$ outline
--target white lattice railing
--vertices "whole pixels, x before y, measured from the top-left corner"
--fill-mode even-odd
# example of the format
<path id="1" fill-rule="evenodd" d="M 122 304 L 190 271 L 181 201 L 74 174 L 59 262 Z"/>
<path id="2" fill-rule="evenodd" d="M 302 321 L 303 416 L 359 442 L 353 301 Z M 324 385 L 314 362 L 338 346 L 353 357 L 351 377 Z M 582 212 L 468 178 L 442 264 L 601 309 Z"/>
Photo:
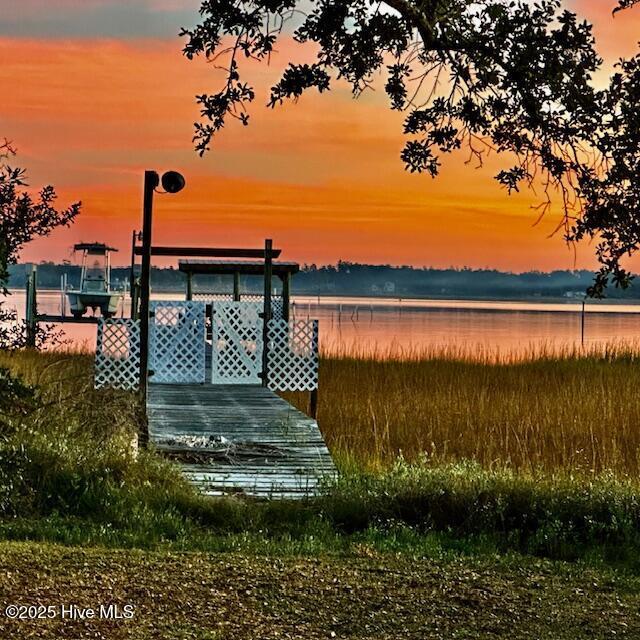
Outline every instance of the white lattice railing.
<path id="1" fill-rule="evenodd" d="M 204 304 L 195 302 L 153 302 L 150 332 L 150 368 L 155 372 L 150 381 L 163 382 L 205 382 Z M 311 391 L 318 388 L 318 320 L 300 320 L 288 322 L 273 317 L 268 326 L 268 387 L 277 391 Z M 260 305 L 255 303 L 236 304 L 218 316 L 217 335 L 219 342 L 214 341 L 212 382 L 258 383 L 262 349 L 262 324 L 258 317 Z M 139 387 L 140 345 L 140 321 L 128 319 L 101 319 L 98 325 L 95 365 L 95 386 L 134 390 Z M 230 317 L 239 312 L 242 316 Z"/>
<path id="2" fill-rule="evenodd" d="M 268 385 L 274 391 L 311 391 L 318 388 L 318 320 L 302 320 L 287 322 L 281 319 L 272 319 L 268 325 L 268 349 L 267 353 Z"/>
<path id="3" fill-rule="evenodd" d="M 150 382 L 167 383 L 205 383 L 205 303 L 195 301 L 153 301 L 150 305 L 151 313 L 149 331 L 149 356 Z"/>
<path id="4" fill-rule="evenodd" d="M 284 320 L 283 311 L 283 298 L 272 298 L 271 315 L 272 319 L 280 321 Z"/>
<path id="5" fill-rule="evenodd" d="M 271 299 L 271 315 L 273 319 L 282 320 L 283 318 L 283 298 L 279 295 L 273 295 Z M 247 294 L 241 294 L 241 300 L 243 301 L 259 303 L 262 308 L 264 297 L 262 294 L 251 293 Z"/>
<path id="6" fill-rule="evenodd" d="M 241 301 L 219 301 L 213 303 L 212 316 L 213 335 L 212 356 L 212 374 L 211 381 L 215 384 L 261 384 L 260 372 L 262 367 L 262 331 L 263 323 L 260 317 L 262 306 L 259 302 Z"/>
<path id="7" fill-rule="evenodd" d="M 191 296 L 194 301 L 210 302 L 219 301 L 233 301 L 233 294 L 231 293 L 210 292 L 202 291 L 193 292 Z"/>
<path id="8" fill-rule="evenodd" d="M 138 320 L 121 319 L 101 319 L 98 324 L 95 364 L 94 387 L 99 388 L 108 387 L 129 390 L 136 390 L 139 386 L 140 348 L 140 325 Z"/>
<path id="9" fill-rule="evenodd" d="M 228 293 L 197 291 L 192 293 L 192 300 L 201 301 L 206 303 L 219 302 L 232 302 L 234 299 L 232 293 Z M 283 319 L 283 300 L 281 295 L 277 294 L 272 296 L 272 317 L 279 319 Z M 259 293 L 244 293 L 240 295 L 240 301 L 245 302 L 254 302 L 262 304 L 263 300 L 263 295 Z"/>

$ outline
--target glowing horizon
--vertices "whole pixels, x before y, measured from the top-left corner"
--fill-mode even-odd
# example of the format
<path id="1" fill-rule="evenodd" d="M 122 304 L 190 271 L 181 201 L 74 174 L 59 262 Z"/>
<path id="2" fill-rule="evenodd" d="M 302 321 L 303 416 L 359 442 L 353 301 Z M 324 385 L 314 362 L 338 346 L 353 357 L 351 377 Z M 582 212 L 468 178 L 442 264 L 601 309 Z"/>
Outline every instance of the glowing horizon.
<path id="1" fill-rule="evenodd" d="M 75 225 L 29 245 L 23 253 L 23 261 L 68 259 L 70 246 L 81 240 L 101 240 L 120 247 L 119 261 L 128 254 L 131 230 L 140 226 L 142 172 L 146 169 L 180 169 L 188 183 L 181 195 L 156 197 L 155 243 L 260 246 L 265 237 L 272 237 L 286 259 L 318 264 L 342 260 L 441 267 L 486 267 L 514 271 L 591 268 L 596 264 L 590 246 L 582 245 L 577 254 L 563 242 L 561 233 L 549 237 L 560 220 L 556 212 L 535 226 L 537 197 L 531 192 L 509 197 L 492 178 L 505 161 L 489 157 L 482 170 L 467 166 L 465 153 L 444 157 L 442 174 L 436 179 L 406 173 L 398 156 L 404 141 L 401 131 L 402 114 L 390 112 L 382 92 L 371 92 L 354 102 L 347 87 L 338 83 L 330 94 L 305 96 L 299 103 L 269 110 L 259 96 L 251 111 L 252 123 L 247 129 L 232 123 L 221 133 L 209 155 L 198 159 L 191 143 L 193 121 L 198 117 L 194 96 L 217 87 L 216 72 L 203 61 L 188 62 L 180 55 L 181 40 L 158 34 L 81 37 L 61 36 L 54 27 L 48 35 L 38 27 L 36 36 L 13 37 L 0 28 L 0 85 L 3 91 L 0 132 L 14 142 L 19 151 L 16 164 L 27 168 L 31 185 L 55 184 L 62 204 L 82 199 L 83 211 Z M 640 25 L 640 10 L 614 20 L 590 0 L 573 0 L 571 6 L 593 21 L 608 61 L 633 52 L 633 25 Z M 270 67 L 256 67 L 250 76 L 262 98 L 293 50 L 292 42 L 284 40 Z M 143 5 L 166 20 L 198 6 L 190 0 L 148 0 Z M 126 17 L 127 3 L 95 0 L 85 6 L 87 11 L 117 10 Z M 82 14 L 79 2 L 60 1 L 61 13 Z M 23 21 L 29 8 L 35 16 L 41 0 L 30 0 L 22 5 Z M 295 47 L 295 59 L 312 58 L 313 50 Z M 0 0 L 3 17 L 12 13 L 6 0 Z"/>

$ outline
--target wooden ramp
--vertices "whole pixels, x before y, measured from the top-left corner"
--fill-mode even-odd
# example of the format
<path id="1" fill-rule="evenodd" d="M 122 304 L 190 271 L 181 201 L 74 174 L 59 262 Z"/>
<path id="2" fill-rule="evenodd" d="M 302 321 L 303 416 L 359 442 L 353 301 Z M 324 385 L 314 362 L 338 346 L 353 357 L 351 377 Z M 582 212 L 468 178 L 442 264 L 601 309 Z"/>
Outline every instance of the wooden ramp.
<path id="1" fill-rule="evenodd" d="M 147 410 L 150 439 L 156 448 L 180 463 L 187 478 L 205 494 L 220 495 L 237 493 L 266 498 L 304 497 L 320 493 L 325 480 L 335 477 L 336 469 L 318 427 L 317 422 L 296 409 L 269 389 L 260 386 L 229 385 L 150 384 L 148 389 Z"/>

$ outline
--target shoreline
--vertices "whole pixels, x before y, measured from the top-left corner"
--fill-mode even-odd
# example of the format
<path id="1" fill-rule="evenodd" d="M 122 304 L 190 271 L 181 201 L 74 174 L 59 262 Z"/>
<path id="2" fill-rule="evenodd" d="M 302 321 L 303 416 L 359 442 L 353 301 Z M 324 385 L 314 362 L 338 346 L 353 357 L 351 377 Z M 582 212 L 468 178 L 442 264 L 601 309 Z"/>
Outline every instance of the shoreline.
<path id="1" fill-rule="evenodd" d="M 322 307 L 345 306 L 350 309 L 359 307 L 365 312 L 369 308 L 405 309 L 415 311 L 500 312 L 510 313 L 581 313 L 584 300 L 575 298 L 541 297 L 504 298 L 496 297 L 441 297 L 415 297 L 348 295 L 316 295 L 300 293 L 291 295 L 292 307 L 318 306 Z M 640 314 L 640 299 L 606 299 L 586 299 L 585 304 L 585 312 L 591 314 L 597 313 L 606 314 Z M 157 296 L 184 295 L 183 290 L 154 290 L 152 296 Z M 48 296 L 62 294 L 59 289 L 39 288 L 39 292 Z M 9 298 L 15 294 L 23 297 L 24 291 L 20 289 L 9 289 Z M 125 301 L 130 298 L 125 293 Z"/>

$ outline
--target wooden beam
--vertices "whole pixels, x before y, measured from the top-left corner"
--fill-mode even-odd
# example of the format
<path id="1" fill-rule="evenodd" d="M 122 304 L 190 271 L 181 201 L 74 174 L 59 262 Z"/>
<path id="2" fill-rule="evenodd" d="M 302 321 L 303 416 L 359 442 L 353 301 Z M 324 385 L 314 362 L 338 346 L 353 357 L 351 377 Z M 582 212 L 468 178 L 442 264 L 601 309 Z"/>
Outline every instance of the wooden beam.
<path id="1" fill-rule="evenodd" d="M 318 399 L 318 390 L 316 389 L 310 390 L 309 399 L 308 411 L 310 416 L 315 420 L 317 419 Z"/>
<path id="2" fill-rule="evenodd" d="M 233 301 L 241 301 L 240 284 L 240 275 L 236 270 L 233 274 Z"/>
<path id="3" fill-rule="evenodd" d="M 262 366 L 262 383 L 263 387 L 267 387 L 268 383 L 268 324 L 271 317 L 271 299 L 272 277 L 272 239 L 266 239 L 264 252 L 265 258 L 264 281 L 264 300 L 263 323 L 263 343 Z"/>
<path id="4" fill-rule="evenodd" d="M 318 388 L 310 390 L 309 401 L 309 413 L 311 417 L 315 420 L 317 419 L 318 405 Z M 317 347 L 319 344 L 318 323 L 314 321 L 313 326 L 313 342 Z M 319 380 L 318 383 L 319 386 Z"/>
<path id="5" fill-rule="evenodd" d="M 139 388 L 142 398 L 142 405 L 146 407 L 146 400 L 148 380 L 148 360 L 149 326 L 150 280 L 152 236 L 152 215 L 154 190 L 159 185 L 159 175 L 154 171 L 145 171 L 143 205 L 143 231 L 141 252 L 142 262 L 140 285 L 140 382 Z M 148 440 L 148 427 L 144 421 L 139 430 L 139 442 L 141 446 L 146 447 Z"/>
<path id="6" fill-rule="evenodd" d="M 178 270 L 184 273 L 191 273 L 199 275 L 228 275 L 232 276 L 235 272 L 239 273 L 241 277 L 251 275 L 260 276 L 264 276 L 264 258 L 258 260 L 211 259 L 190 259 L 178 261 Z M 289 273 L 293 275 L 299 271 L 299 264 L 288 262 L 272 261 L 272 276 L 282 278 L 284 274 Z"/>
<path id="7" fill-rule="evenodd" d="M 103 317 L 89 316 L 84 316 L 77 318 L 70 316 L 66 316 L 50 314 L 38 314 L 36 317 L 36 321 L 73 324 L 71 323 L 88 324 L 97 324 Z"/>
<path id="8" fill-rule="evenodd" d="M 26 295 L 26 347 L 36 347 L 37 325 L 38 320 L 37 317 L 37 270 L 36 266 L 32 264 L 27 276 Z"/>
<path id="9" fill-rule="evenodd" d="M 151 256 L 197 257 L 242 258 L 250 258 L 265 259 L 265 251 L 261 249 L 227 248 L 193 247 L 150 246 Z M 136 246 L 134 250 L 136 255 L 144 255 L 144 247 Z M 271 258 L 276 258 L 281 254 L 281 249 L 272 249 Z"/>
<path id="10" fill-rule="evenodd" d="M 131 292 L 131 317 L 134 321 L 139 319 L 139 310 L 140 288 L 139 278 L 134 278 L 134 284 L 133 288 Z"/>
<path id="11" fill-rule="evenodd" d="M 132 232 L 131 254 L 130 271 L 130 277 L 129 281 L 131 296 L 132 294 L 135 282 L 135 260 L 136 238 L 137 235 L 135 229 Z"/>
<path id="12" fill-rule="evenodd" d="M 187 273 L 187 278 L 186 297 L 187 301 L 191 301 L 193 298 L 193 283 L 192 281 L 193 275 L 191 272 Z"/>
<path id="13" fill-rule="evenodd" d="M 283 319 L 288 322 L 289 321 L 290 293 L 291 274 L 288 273 L 281 277 L 282 281 L 282 307 Z"/>

